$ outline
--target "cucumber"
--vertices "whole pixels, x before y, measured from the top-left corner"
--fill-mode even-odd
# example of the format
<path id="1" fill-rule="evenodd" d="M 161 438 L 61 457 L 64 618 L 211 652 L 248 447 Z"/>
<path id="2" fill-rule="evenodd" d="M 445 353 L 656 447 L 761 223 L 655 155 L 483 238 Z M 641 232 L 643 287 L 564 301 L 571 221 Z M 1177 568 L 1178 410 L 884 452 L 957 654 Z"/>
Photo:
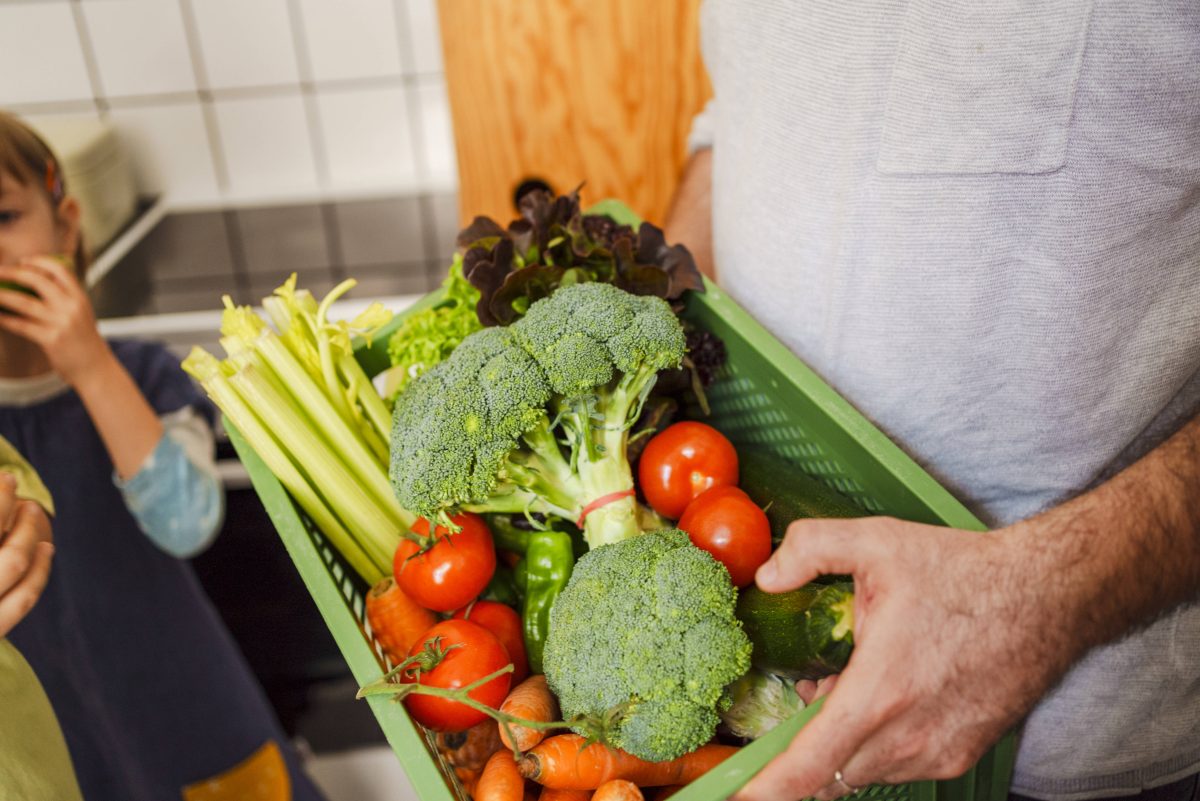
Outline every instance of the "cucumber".
<path id="1" fill-rule="evenodd" d="M 788 525 L 795 520 L 805 518 L 849 518 L 865 516 L 869 514 L 844 496 L 808 475 L 786 460 L 762 448 L 743 447 L 738 450 L 739 474 L 739 486 L 766 512 L 770 525 L 773 541 L 777 544 L 782 541 Z"/>
<path id="2" fill-rule="evenodd" d="M 790 592 L 771 594 L 751 585 L 740 592 L 736 613 L 753 645 L 751 660 L 755 668 L 792 679 L 816 679 L 842 671 L 853 649 L 854 605 L 853 583 L 839 582 L 831 584 L 811 583 Z"/>

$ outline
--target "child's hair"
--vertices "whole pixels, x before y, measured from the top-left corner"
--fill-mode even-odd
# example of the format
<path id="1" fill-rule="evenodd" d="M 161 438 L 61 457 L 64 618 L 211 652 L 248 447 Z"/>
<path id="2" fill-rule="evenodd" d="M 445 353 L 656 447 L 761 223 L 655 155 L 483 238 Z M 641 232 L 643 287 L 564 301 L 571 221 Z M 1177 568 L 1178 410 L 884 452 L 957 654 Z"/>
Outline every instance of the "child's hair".
<path id="1" fill-rule="evenodd" d="M 35 187 L 47 197 L 55 214 L 66 195 L 66 188 L 61 166 L 57 157 L 41 137 L 28 126 L 10 113 L 0 110 L 0 182 L 6 174 L 14 178 L 23 185 Z M 74 256 L 76 272 L 82 280 L 87 266 L 86 255 L 81 233 L 78 238 Z"/>

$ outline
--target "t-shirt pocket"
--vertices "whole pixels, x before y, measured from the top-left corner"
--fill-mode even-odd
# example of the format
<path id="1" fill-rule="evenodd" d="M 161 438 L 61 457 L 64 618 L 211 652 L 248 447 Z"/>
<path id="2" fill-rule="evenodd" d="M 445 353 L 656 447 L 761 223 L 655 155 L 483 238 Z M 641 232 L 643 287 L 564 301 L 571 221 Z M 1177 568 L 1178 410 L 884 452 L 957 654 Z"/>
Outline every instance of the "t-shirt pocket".
<path id="1" fill-rule="evenodd" d="M 1065 164 L 1070 122 L 1093 0 L 909 0 L 889 89 L 877 166 L 884 173 L 1036 174 L 1054 171 Z"/>

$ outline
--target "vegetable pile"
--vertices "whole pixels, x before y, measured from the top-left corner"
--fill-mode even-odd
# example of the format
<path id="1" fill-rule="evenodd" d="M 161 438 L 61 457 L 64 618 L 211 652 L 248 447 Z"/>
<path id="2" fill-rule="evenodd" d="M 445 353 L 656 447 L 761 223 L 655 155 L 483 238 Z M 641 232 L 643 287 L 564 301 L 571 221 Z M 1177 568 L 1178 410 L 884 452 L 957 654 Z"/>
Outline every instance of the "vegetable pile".
<path id="1" fill-rule="evenodd" d="M 447 520 L 452 511 L 539 513 L 582 525 L 590 548 L 619 541 L 639 533 L 632 475 L 626 456 L 628 434 L 660 370 L 678 366 L 686 348 L 682 328 L 664 300 L 631 295 L 608 284 L 586 283 L 569 286 L 531 306 L 525 316 L 508 328 L 490 327 L 466 337 L 447 360 L 417 378 L 396 401 L 390 474 L 399 502 L 430 519 Z"/>
<path id="2" fill-rule="evenodd" d="M 392 367 L 381 395 L 353 361 L 351 336 L 373 337 L 388 316 L 376 307 L 350 323 L 330 323 L 328 307 L 352 281 L 318 304 L 290 281 L 263 305 L 276 328 L 226 300 L 223 361 L 197 349 L 185 364 L 355 571 L 370 583 L 364 617 L 388 672 L 359 692 L 401 700 L 414 720 L 438 734 L 438 748 L 465 789 L 481 801 L 522 799 L 531 781 L 545 798 L 640 799 L 644 788 L 687 784 L 803 707 L 793 682 L 835 673 L 845 665 L 853 644 L 853 585 L 831 581 L 770 597 L 752 587 L 754 575 L 795 515 L 857 513 L 856 507 L 820 484 L 816 491 L 777 457 L 751 448 L 737 449 L 720 431 L 697 419 L 672 422 L 682 407 L 705 409 L 703 387 L 721 376 L 726 352 L 719 339 L 679 318 L 684 293 L 705 288 L 685 247 L 667 245 L 658 228 L 580 212 L 579 197 L 530 193 L 521 202 L 521 218 L 506 227 L 480 217 L 458 236 L 461 249 L 435 302 L 401 321 L 387 342 Z"/>

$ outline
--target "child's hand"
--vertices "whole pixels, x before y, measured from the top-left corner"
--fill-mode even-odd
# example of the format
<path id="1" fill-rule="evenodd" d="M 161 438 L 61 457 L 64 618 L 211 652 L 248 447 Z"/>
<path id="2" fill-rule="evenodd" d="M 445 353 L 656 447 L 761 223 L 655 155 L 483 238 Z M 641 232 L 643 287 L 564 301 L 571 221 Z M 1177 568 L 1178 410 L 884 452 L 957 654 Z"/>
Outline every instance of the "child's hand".
<path id="1" fill-rule="evenodd" d="M 15 265 L 0 265 L 0 281 L 10 281 L 35 291 L 35 297 L 13 289 L 0 288 L 0 307 L 11 313 L 0 313 L 0 328 L 34 342 L 41 347 L 54 370 L 76 389 L 88 370 L 107 362 L 110 351 L 98 331 L 92 307 L 81 284 L 70 270 L 56 259 L 45 257 L 28 258 Z"/>

